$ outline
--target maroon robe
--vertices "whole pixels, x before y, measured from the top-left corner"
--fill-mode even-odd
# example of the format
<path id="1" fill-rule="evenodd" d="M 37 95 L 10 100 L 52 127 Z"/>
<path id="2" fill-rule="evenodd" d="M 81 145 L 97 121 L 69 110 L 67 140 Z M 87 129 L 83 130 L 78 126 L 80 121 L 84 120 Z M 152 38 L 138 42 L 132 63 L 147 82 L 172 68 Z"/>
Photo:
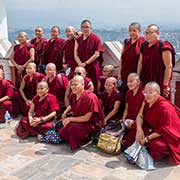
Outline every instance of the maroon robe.
<path id="1" fill-rule="evenodd" d="M 46 46 L 47 40 L 45 38 L 41 38 L 38 42 L 37 40 L 36 42 L 37 38 L 35 38 L 31 40 L 31 44 L 33 44 L 35 49 L 35 62 L 38 68 L 39 64 L 41 64 L 41 58 L 43 55 L 45 48 L 45 44 Z"/>
<path id="2" fill-rule="evenodd" d="M 101 75 L 99 80 L 100 82 L 100 87 L 99 92 L 101 93 L 105 91 L 105 87 L 104 86 L 107 78 L 106 78 L 102 76 Z"/>
<path id="3" fill-rule="evenodd" d="M 0 81 L 0 99 L 6 96 L 9 96 L 7 97 L 12 98 L 13 94 L 13 90 L 11 85 L 10 82 L 4 79 Z M 6 111 L 8 111 L 12 116 L 12 104 L 11 100 L 5 100 L 4 102 L 0 103 L 0 123 L 5 122 L 4 116 Z"/>
<path id="4" fill-rule="evenodd" d="M 160 134 L 162 136 L 161 137 L 151 140 L 149 143 L 145 144 L 154 160 L 158 161 L 166 157 L 169 157 L 169 163 L 174 164 L 180 164 L 180 118 L 177 113 L 174 105 L 171 104 L 171 103 L 161 96 L 160 96 L 155 104 L 151 107 L 146 103 L 143 114 L 144 114 L 143 130 L 145 135 L 146 136 L 152 133 L 152 132 L 156 132 Z M 134 141 L 135 139 L 136 130 L 136 126 L 135 125 L 133 129 L 134 131 Z"/>
<path id="5" fill-rule="evenodd" d="M 45 47 L 45 53 L 44 51 L 42 62 L 46 65 L 51 62 L 55 64 L 58 72 L 61 70 L 62 70 L 63 53 L 64 44 L 65 40 L 61 38 L 58 38 L 52 41 L 52 39 L 50 39 L 47 43 Z"/>
<path id="6" fill-rule="evenodd" d="M 134 141 L 134 126 L 136 126 L 136 125 L 135 121 L 140 109 L 142 104 L 144 100 L 144 96 L 142 92 L 143 89 L 140 87 L 135 95 L 133 95 L 133 91 L 132 90 L 128 90 L 126 93 L 126 102 L 128 105 L 128 113 L 126 119 L 129 119 L 134 120 L 134 124 L 132 124 L 132 126 L 129 130 L 128 128 L 123 138 L 123 142 L 125 147 L 127 147 L 131 145 Z"/>
<path id="7" fill-rule="evenodd" d="M 115 102 L 117 101 L 121 101 L 121 97 L 122 95 L 118 90 L 114 90 L 110 96 L 108 94 L 106 91 L 102 93 L 102 96 L 101 94 L 100 98 L 102 102 L 102 105 L 104 109 L 104 113 L 106 117 L 112 110 L 113 110 Z M 119 119 L 120 113 L 121 112 L 117 112 L 113 117 L 111 117 L 112 120 L 116 120 Z"/>
<path id="8" fill-rule="evenodd" d="M 79 57 L 82 63 L 88 60 L 95 52 L 95 51 L 99 51 L 100 53 L 100 55 L 103 51 L 102 43 L 101 42 L 100 38 L 96 35 L 92 33 L 84 40 L 83 39 L 83 35 L 81 36 L 77 39 L 78 45 L 78 47 L 77 52 Z M 86 65 L 87 76 L 92 80 L 96 90 L 97 88 L 97 83 L 100 77 L 100 66 L 98 58 L 97 60 L 96 60 L 90 64 Z"/>
<path id="9" fill-rule="evenodd" d="M 74 50 L 75 40 L 73 39 L 69 40 L 66 40 L 64 46 L 64 52 L 65 62 L 68 66 L 68 68 L 69 66 L 74 73 L 74 70 L 77 66 L 77 64 L 74 57 Z"/>
<path id="10" fill-rule="evenodd" d="M 63 75 L 57 74 L 55 78 L 50 82 L 48 78 L 47 77 L 47 81 L 49 88 L 49 93 L 53 94 L 54 95 L 55 95 L 58 100 L 59 103 L 61 107 L 62 112 L 64 109 L 64 97 L 65 93 L 68 83 L 68 82 L 67 78 Z"/>
<path id="11" fill-rule="evenodd" d="M 13 57 L 15 62 L 19 65 L 24 65 L 30 58 L 30 54 L 29 50 L 32 48 L 33 48 L 35 47 L 31 44 L 25 43 L 23 47 L 21 48 L 20 49 L 20 45 L 15 45 L 14 50 L 14 57 Z M 20 75 L 18 72 L 16 68 L 15 69 L 14 75 L 15 77 L 15 86 L 19 89 L 22 78 L 25 74 L 25 69 Z"/>
<path id="12" fill-rule="evenodd" d="M 180 164 L 180 119 L 177 113 L 174 105 L 173 105 L 164 98 L 160 96 L 155 104 L 151 107 L 149 107 L 147 103 L 144 110 L 144 124 L 150 129 L 152 129 L 152 132 L 156 132 L 160 134 L 161 136 L 162 137 L 153 140 L 148 144 L 147 145 L 149 149 L 151 155 L 155 160 L 159 160 L 163 158 L 164 158 L 164 153 L 166 156 L 167 152 L 168 149 L 169 153 L 169 162 L 172 164 Z M 166 149 L 166 151 L 165 152 L 162 150 Z M 163 144 L 162 148 L 161 144 Z M 163 146 L 166 145 L 165 147 Z"/>
<path id="13" fill-rule="evenodd" d="M 136 117 L 139 112 L 140 109 L 143 101 L 144 100 L 144 96 L 142 92 L 143 90 L 140 86 L 136 94 L 134 95 L 133 96 L 133 92 L 132 90 L 128 90 L 126 94 L 126 103 L 128 103 L 128 113 L 126 119 L 129 119 L 136 120 Z"/>
<path id="14" fill-rule="evenodd" d="M 124 49 L 121 58 L 122 62 L 121 63 L 121 77 L 123 82 L 122 89 L 124 92 L 123 94 L 125 95 L 125 93 L 128 89 L 127 84 L 127 78 L 129 74 L 133 72 L 137 72 L 137 67 L 140 54 L 140 50 L 141 46 L 144 41 L 144 37 L 139 37 L 139 39 L 135 42 L 132 45 L 132 39 L 126 40 L 128 39 L 124 40 L 128 42 L 124 43 Z"/>
<path id="15" fill-rule="evenodd" d="M 103 112 L 98 100 L 97 96 L 93 93 L 89 91 L 85 90 L 81 96 L 77 101 L 76 99 L 76 95 L 72 94 L 70 101 L 70 104 L 72 108 L 72 112 L 74 117 L 82 116 L 89 112 L 93 112 L 93 113 L 89 121 L 87 122 L 78 123 L 74 122 L 70 122 L 67 126 L 62 128 L 58 130 L 60 137 L 69 143 L 72 150 L 76 150 L 81 145 L 85 144 L 90 140 L 91 136 L 97 132 L 101 129 L 102 123 L 104 117 Z"/>
<path id="16" fill-rule="evenodd" d="M 40 73 L 36 72 L 33 76 L 32 80 L 30 82 L 30 76 L 26 74 L 23 79 L 24 79 L 25 84 L 24 91 L 23 89 L 25 96 L 26 96 L 28 100 L 32 100 L 35 95 L 36 95 L 36 91 L 37 85 L 44 77 L 44 75 Z M 26 116 L 28 113 L 30 106 L 26 104 L 23 98 L 21 97 L 19 101 L 20 103 L 21 109 L 24 116 Z"/>
<path id="17" fill-rule="evenodd" d="M 172 63 L 174 67 L 175 61 L 175 51 L 172 45 L 168 41 L 164 41 L 162 48 L 160 48 L 160 44 L 161 42 L 159 39 L 153 46 L 149 47 L 148 44 L 144 47 L 142 54 L 142 68 L 141 77 L 143 85 L 144 87 L 145 85 L 145 84 L 151 81 L 153 81 L 157 82 L 160 86 L 161 90 L 161 93 L 162 95 L 164 77 L 165 67 L 162 57 L 162 52 L 168 50 L 171 52 L 172 56 Z M 169 85 L 170 87 L 170 83 L 169 81 Z"/>
<path id="18" fill-rule="evenodd" d="M 49 121 L 42 124 L 40 124 L 36 127 L 34 127 L 30 126 L 28 117 L 22 117 L 16 130 L 17 135 L 21 138 L 24 139 L 29 136 L 35 136 L 39 134 L 42 134 L 49 130 L 53 128 L 53 122 L 52 124 L 53 119 L 52 119 Z M 35 105 L 34 114 L 35 112 L 35 117 L 39 117 L 42 118 L 54 111 L 58 112 L 59 110 L 59 106 L 57 100 L 55 96 L 50 94 L 46 94 L 48 95 L 41 101 L 39 101 L 40 98 L 37 94 L 33 99 L 33 104 Z"/>

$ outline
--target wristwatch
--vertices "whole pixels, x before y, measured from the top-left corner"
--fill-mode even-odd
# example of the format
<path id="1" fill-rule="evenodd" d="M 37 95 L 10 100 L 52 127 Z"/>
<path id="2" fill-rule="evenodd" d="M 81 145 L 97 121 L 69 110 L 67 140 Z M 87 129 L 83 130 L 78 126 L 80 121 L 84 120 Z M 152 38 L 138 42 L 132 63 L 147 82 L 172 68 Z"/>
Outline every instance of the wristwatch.
<path id="1" fill-rule="evenodd" d="M 44 119 L 42 117 L 40 120 L 40 123 L 44 123 Z"/>

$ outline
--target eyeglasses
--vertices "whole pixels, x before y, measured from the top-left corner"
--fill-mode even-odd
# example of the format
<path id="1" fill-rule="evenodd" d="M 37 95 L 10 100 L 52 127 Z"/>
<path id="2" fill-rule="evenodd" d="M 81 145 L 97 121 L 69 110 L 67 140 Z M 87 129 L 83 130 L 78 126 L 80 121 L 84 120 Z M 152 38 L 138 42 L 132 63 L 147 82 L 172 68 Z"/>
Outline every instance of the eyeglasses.
<path id="1" fill-rule="evenodd" d="M 148 31 L 150 32 L 146 31 L 142 34 L 147 35 L 153 35 L 151 34 L 158 32 L 156 31 Z"/>
<path id="2" fill-rule="evenodd" d="M 110 70 L 102 70 L 102 72 L 110 72 Z"/>
<path id="3" fill-rule="evenodd" d="M 36 29 L 35 32 L 41 32 L 41 30 Z"/>
<path id="4" fill-rule="evenodd" d="M 153 94 L 157 91 L 143 91 L 141 92 L 145 95 L 143 96 L 151 95 L 149 96 L 155 95 Z"/>
<path id="5" fill-rule="evenodd" d="M 74 75 L 81 75 L 81 72 L 74 72 Z"/>
<path id="6" fill-rule="evenodd" d="M 84 29 L 92 28 L 89 26 L 81 26 L 81 28 L 86 28 Z"/>

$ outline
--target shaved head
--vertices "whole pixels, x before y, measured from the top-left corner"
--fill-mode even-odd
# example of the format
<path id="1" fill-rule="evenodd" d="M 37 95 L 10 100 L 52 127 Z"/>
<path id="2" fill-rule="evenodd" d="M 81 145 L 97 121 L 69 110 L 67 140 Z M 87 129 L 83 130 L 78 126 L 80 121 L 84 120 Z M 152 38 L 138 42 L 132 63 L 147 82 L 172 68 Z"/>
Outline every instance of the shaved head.
<path id="1" fill-rule="evenodd" d="M 57 29 L 60 34 L 60 27 L 58 26 L 54 26 L 51 28 L 51 32 L 53 29 Z"/>
<path id="2" fill-rule="evenodd" d="M 76 30 L 75 29 L 73 26 L 67 26 L 65 30 L 65 31 L 70 30 L 71 30 L 75 33 Z"/>
<path id="3" fill-rule="evenodd" d="M 36 70 L 36 64 L 33 62 L 29 62 L 27 66 L 28 67 L 34 67 Z"/>
<path id="4" fill-rule="evenodd" d="M 159 26 L 155 24 L 150 24 L 150 26 L 149 24 L 147 28 L 150 28 L 156 31 L 159 31 Z"/>
<path id="5" fill-rule="evenodd" d="M 112 72 L 114 70 L 114 66 L 112 65 L 105 65 L 103 69 L 107 69 Z"/>
<path id="6" fill-rule="evenodd" d="M 39 29 L 43 30 L 41 31 L 44 32 L 44 28 L 41 26 L 37 26 L 35 30 Z"/>
<path id="7" fill-rule="evenodd" d="M 48 83 L 45 81 L 40 81 L 37 85 L 37 87 L 41 87 L 39 86 L 44 87 L 48 89 Z"/>
<path id="8" fill-rule="evenodd" d="M 139 75 L 136 73 L 131 73 L 127 76 L 130 77 L 136 80 L 140 80 Z"/>
<path id="9" fill-rule="evenodd" d="M 136 22 L 132 22 L 129 26 L 130 29 L 132 27 L 130 26 L 134 26 L 140 31 L 141 31 L 141 27 L 140 23 Z"/>
<path id="10" fill-rule="evenodd" d="M 113 77 L 108 77 L 106 80 L 106 82 L 111 82 L 115 85 L 117 85 L 117 79 Z"/>
<path id="11" fill-rule="evenodd" d="M 55 71 L 56 71 L 56 65 L 53 63 L 49 63 L 46 65 L 46 69 L 49 68 Z"/>
<path id="12" fill-rule="evenodd" d="M 78 76 L 74 76 L 71 81 L 72 82 L 78 82 L 84 85 L 84 78 L 82 76 L 76 75 Z"/>
<path id="13" fill-rule="evenodd" d="M 153 82 L 150 82 L 145 85 L 145 89 L 149 87 L 156 91 L 160 96 L 160 94 L 161 90 L 160 92 L 160 85 L 159 87 L 158 83 L 151 81 Z"/>
<path id="14" fill-rule="evenodd" d="M 75 68 L 74 72 L 81 72 L 84 77 L 85 77 L 87 73 L 85 68 L 80 66 L 79 66 Z"/>
<path id="15" fill-rule="evenodd" d="M 20 32 L 19 31 L 18 36 L 24 36 L 27 40 L 28 38 L 28 36 L 26 32 Z"/>

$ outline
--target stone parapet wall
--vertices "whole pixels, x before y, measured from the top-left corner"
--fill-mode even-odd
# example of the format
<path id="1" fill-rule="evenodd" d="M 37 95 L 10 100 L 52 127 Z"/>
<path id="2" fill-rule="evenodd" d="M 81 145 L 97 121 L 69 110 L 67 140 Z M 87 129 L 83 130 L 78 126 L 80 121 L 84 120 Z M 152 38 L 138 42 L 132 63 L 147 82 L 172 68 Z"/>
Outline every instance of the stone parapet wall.
<path id="1" fill-rule="evenodd" d="M 0 57 L 0 66 L 2 66 L 5 73 L 5 78 L 11 80 L 12 80 L 12 66 L 10 60 L 1 59 Z"/>

